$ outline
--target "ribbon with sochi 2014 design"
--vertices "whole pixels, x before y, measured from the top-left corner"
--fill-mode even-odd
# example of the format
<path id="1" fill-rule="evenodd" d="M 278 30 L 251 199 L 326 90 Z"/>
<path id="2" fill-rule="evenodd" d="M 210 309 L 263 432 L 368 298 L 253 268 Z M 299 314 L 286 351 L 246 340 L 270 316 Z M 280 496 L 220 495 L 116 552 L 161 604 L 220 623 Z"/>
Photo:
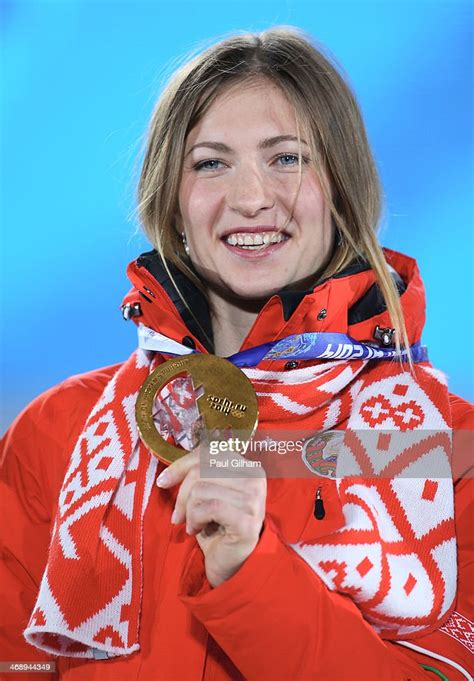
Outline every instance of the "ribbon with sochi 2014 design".
<path id="1" fill-rule="evenodd" d="M 399 354 L 395 348 L 383 348 L 365 343 L 360 343 L 346 334 L 327 332 L 314 332 L 291 335 L 280 340 L 267 343 L 233 354 L 225 359 L 240 367 L 253 367 L 257 365 L 263 360 L 311 360 L 320 359 L 335 360 L 368 359 L 387 360 L 398 358 L 407 359 L 408 352 L 403 348 Z M 176 356 L 190 354 L 197 352 L 161 334 L 142 324 L 138 328 L 139 347 L 144 350 L 156 351 Z M 410 347 L 413 362 L 421 362 L 428 361 L 427 348 L 418 342 Z"/>

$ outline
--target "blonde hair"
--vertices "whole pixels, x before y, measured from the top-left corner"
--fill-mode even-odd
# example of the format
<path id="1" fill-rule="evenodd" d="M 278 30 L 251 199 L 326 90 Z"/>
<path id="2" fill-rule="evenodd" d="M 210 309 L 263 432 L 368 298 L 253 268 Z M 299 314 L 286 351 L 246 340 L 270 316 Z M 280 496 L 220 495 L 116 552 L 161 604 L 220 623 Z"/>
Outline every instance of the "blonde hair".
<path id="1" fill-rule="evenodd" d="M 295 109 L 300 141 L 300 126 L 311 149 L 311 160 L 317 173 L 339 237 L 339 242 L 324 270 L 318 273 L 318 279 L 329 277 L 342 270 L 357 256 L 365 257 L 375 273 L 392 325 L 397 331 L 395 338 L 397 350 L 409 344 L 399 295 L 376 236 L 381 212 L 381 187 L 360 111 L 352 91 L 331 60 L 312 44 L 311 38 L 298 28 L 281 26 L 256 33 L 245 33 L 229 37 L 206 49 L 186 63 L 173 74 L 156 105 L 150 124 L 147 143 L 138 189 L 138 213 L 146 234 L 165 262 L 171 262 L 202 288 L 202 284 L 188 264 L 176 223 L 178 212 L 178 195 L 187 135 L 226 87 L 263 77 L 277 85 Z"/>

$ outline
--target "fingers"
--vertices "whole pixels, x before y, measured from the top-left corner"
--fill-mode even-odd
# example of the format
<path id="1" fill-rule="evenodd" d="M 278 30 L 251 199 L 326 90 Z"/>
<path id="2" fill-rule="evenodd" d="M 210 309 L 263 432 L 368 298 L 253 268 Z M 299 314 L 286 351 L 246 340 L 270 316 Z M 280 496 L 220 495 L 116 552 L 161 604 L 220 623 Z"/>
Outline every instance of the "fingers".
<path id="1" fill-rule="evenodd" d="M 163 471 L 158 477 L 156 481 L 157 486 L 161 488 L 170 488 L 178 484 L 184 479 L 191 469 L 194 466 L 199 463 L 199 450 L 195 449 L 174 462 Z"/>
<path id="2" fill-rule="evenodd" d="M 186 530 L 188 534 L 197 534 L 204 530 L 209 534 L 219 532 L 226 535 L 226 539 L 229 543 L 240 542 L 244 536 L 247 541 L 255 541 L 258 537 L 261 525 L 261 519 L 254 513 L 243 512 L 241 508 L 237 507 L 223 499 L 214 497 L 206 499 L 189 499 L 186 511 Z M 209 533 L 210 524 L 212 529 Z"/>
<path id="3" fill-rule="evenodd" d="M 194 480 L 191 484 L 191 488 L 183 490 L 184 482 L 181 487 L 175 507 L 176 515 L 173 519 L 173 522 L 183 522 L 188 519 L 189 511 L 190 507 L 205 505 L 212 508 L 212 502 L 215 501 L 217 506 L 221 504 L 225 504 L 233 506 L 241 513 L 252 515 L 257 513 L 256 505 L 249 492 L 220 485 L 213 482 L 201 480 Z M 210 518 L 209 523 L 214 519 Z M 183 493 L 180 498 L 182 489 Z"/>
<path id="4" fill-rule="evenodd" d="M 187 500 L 192 489 L 199 479 L 199 470 L 198 466 L 194 466 L 189 471 L 180 486 L 171 518 L 171 522 L 174 524 L 178 524 L 185 521 Z"/>
<path id="5" fill-rule="evenodd" d="M 213 480 L 201 479 L 199 475 L 199 468 L 196 466 L 190 470 L 187 476 L 180 486 L 171 520 L 175 524 L 184 522 L 187 516 L 187 509 L 190 503 L 202 503 L 214 499 L 233 505 L 242 512 L 251 514 L 255 512 L 256 503 L 260 496 L 256 487 L 264 487 L 264 497 L 266 493 L 266 484 L 260 480 L 256 486 L 254 481 L 248 481 L 244 487 L 239 487 L 235 480 L 223 479 Z"/>
<path id="6" fill-rule="evenodd" d="M 199 447 L 180 458 L 161 473 L 157 479 L 156 484 L 162 488 L 170 488 L 176 485 L 180 484 L 173 513 L 171 519 L 172 524 L 179 524 L 186 521 L 188 526 L 193 532 L 198 526 L 202 528 L 215 520 L 205 511 L 213 508 L 220 509 L 226 507 L 232 508 L 243 518 L 256 518 L 264 515 L 266 491 L 266 478 L 218 478 L 208 479 L 200 477 Z M 197 524 L 188 522 L 190 507 L 197 510 L 199 506 Z M 234 513 L 229 511 L 228 517 L 234 518 Z M 206 516 L 208 521 L 203 522 Z M 199 521 L 205 524 L 200 526 Z"/>

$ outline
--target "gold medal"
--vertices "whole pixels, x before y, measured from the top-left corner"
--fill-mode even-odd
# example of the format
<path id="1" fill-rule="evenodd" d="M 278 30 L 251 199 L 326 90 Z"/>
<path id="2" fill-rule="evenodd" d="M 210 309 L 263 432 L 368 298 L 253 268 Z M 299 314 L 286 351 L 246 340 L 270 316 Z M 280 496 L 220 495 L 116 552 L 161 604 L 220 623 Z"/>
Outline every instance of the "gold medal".
<path id="1" fill-rule="evenodd" d="M 162 364 L 149 375 L 141 388 L 137 399 L 135 411 L 139 435 L 147 447 L 164 463 L 170 464 L 189 452 L 166 441 L 157 430 L 153 417 L 153 408 L 156 395 L 171 381 L 183 375 L 191 375 L 195 390 L 200 393 L 197 398 L 197 404 L 203 427 L 210 433 L 229 430 L 238 431 L 239 438 L 247 440 L 254 434 L 258 420 L 258 406 L 256 394 L 250 381 L 240 369 L 227 360 L 213 355 L 201 354 L 192 354 L 171 359 Z"/>

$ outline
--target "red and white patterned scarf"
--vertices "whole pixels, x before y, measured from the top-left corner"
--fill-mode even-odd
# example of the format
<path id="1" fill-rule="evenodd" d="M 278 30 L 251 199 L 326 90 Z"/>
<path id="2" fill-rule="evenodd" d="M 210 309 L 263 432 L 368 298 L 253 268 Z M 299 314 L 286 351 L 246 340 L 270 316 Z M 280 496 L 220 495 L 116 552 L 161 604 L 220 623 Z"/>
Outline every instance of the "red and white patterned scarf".
<path id="1" fill-rule="evenodd" d="M 408 638 L 419 631 L 428 632 L 444 620 L 454 601 L 456 585 L 456 553 L 453 511 L 453 490 L 450 475 L 450 412 L 444 375 L 427 365 L 417 365 L 415 375 L 403 370 L 397 362 L 327 361 L 288 372 L 243 369 L 255 387 L 259 402 L 259 422 L 263 430 L 283 425 L 289 430 L 327 430 L 342 425 L 355 434 L 345 440 L 337 465 L 337 484 L 346 526 L 312 544 L 292 546 L 330 588 L 350 595 L 368 621 L 386 638 Z M 140 442 L 133 413 L 138 390 L 161 356 L 138 350 L 116 371 L 90 415 L 74 449 L 61 490 L 48 558 L 35 607 L 24 634 L 27 642 L 56 655 L 91 657 L 126 655 L 138 650 L 141 602 L 143 519 L 156 475 L 157 461 Z M 367 450 L 360 432 L 372 433 L 383 430 L 371 451 Z M 426 478 L 423 461 L 438 477 Z M 397 433 L 412 433 L 409 447 L 405 438 L 396 438 Z"/>

